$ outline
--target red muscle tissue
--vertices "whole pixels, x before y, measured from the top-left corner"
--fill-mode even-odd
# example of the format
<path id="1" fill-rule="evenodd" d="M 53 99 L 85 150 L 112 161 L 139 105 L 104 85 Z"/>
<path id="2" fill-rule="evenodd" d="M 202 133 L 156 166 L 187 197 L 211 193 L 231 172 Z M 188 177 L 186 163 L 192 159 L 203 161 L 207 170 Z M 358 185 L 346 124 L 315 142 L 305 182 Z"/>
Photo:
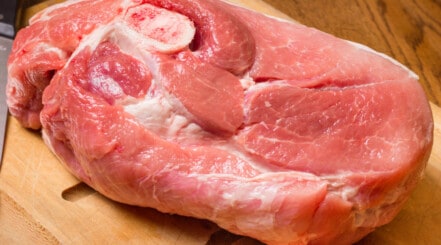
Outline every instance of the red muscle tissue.
<path id="1" fill-rule="evenodd" d="M 111 199 L 124 203 L 154 208 L 160 211 L 210 220 L 234 233 L 252 237 L 268 244 L 347 244 L 355 242 L 376 228 L 391 221 L 406 201 L 421 175 L 429 156 L 432 143 L 433 122 L 429 105 L 415 74 L 397 62 L 362 45 L 343 40 L 311 28 L 251 11 L 222 1 L 210 0 L 78 0 L 53 6 L 33 17 L 30 26 L 18 32 L 8 64 L 9 77 L 7 91 L 10 112 L 26 127 L 42 130 L 45 142 L 72 174 Z"/>

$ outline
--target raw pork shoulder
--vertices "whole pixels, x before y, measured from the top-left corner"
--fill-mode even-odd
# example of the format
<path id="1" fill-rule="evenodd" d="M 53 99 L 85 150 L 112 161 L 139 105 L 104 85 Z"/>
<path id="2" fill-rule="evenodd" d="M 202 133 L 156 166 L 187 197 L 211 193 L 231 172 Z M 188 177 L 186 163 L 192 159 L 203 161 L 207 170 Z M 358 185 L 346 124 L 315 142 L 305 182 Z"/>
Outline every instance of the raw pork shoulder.
<path id="1" fill-rule="evenodd" d="M 222 1 L 210 0 L 77 0 L 50 7 L 33 18 L 30 26 L 18 33 L 9 61 L 8 102 L 11 113 L 26 127 L 42 129 L 45 142 L 75 176 L 113 200 L 134 205 L 156 208 L 160 211 L 211 220 L 231 232 L 252 237 L 269 244 L 347 244 L 355 242 L 376 228 L 391 221 L 398 212 L 421 176 L 431 148 L 433 124 L 429 105 L 415 74 L 393 60 L 361 45 L 346 41 L 302 25 L 266 16 Z"/>

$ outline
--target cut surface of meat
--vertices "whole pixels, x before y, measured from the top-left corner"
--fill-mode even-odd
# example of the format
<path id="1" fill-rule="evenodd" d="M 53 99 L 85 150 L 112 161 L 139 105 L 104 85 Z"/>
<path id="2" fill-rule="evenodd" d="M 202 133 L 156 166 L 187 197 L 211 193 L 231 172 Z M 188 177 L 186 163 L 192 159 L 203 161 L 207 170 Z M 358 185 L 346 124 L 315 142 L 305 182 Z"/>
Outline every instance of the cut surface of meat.
<path id="1" fill-rule="evenodd" d="M 374 229 L 391 221 L 400 210 L 420 178 L 429 156 L 432 144 L 433 122 L 429 104 L 415 74 L 394 60 L 365 47 L 296 23 L 267 16 L 223 1 L 211 0 L 137 0 L 99 1 L 76 0 L 53 6 L 36 15 L 29 26 L 18 33 L 8 64 L 7 102 L 11 113 L 26 127 L 42 130 L 44 141 L 72 174 L 111 199 L 128 204 L 154 208 L 160 211 L 210 220 L 233 233 L 252 237 L 268 244 L 350 244 L 359 240 Z"/>

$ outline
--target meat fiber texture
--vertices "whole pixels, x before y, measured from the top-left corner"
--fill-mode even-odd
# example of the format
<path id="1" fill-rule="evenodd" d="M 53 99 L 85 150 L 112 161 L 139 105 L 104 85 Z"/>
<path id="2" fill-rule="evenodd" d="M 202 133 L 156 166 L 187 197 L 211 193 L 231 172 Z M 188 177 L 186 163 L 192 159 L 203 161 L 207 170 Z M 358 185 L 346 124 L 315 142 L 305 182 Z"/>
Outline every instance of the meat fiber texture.
<path id="1" fill-rule="evenodd" d="M 33 17 L 30 26 L 18 32 L 8 64 L 7 100 L 11 113 L 26 127 L 42 130 L 44 141 L 72 174 L 111 199 L 128 204 L 155 208 L 159 211 L 210 220 L 229 231 L 254 238 L 268 244 L 349 244 L 357 241 L 377 227 L 390 222 L 399 211 L 421 177 L 432 146 L 433 120 L 428 102 L 415 74 L 397 62 L 362 45 L 343 40 L 303 25 L 271 17 L 221 1 L 209 0 L 75 0 L 51 7 Z"/>

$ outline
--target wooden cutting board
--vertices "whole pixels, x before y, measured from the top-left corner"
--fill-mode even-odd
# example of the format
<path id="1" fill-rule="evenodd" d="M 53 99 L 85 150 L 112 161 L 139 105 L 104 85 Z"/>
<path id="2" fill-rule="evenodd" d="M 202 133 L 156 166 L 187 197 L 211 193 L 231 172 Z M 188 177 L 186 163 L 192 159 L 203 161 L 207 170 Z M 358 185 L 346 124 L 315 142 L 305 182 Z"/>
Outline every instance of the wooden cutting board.
<path id="1" fill-rule="evenodd" d="M 237 244 L 259 244 L 254 240 L 233 235 L 220 229 L 214 224 L 207 221 L 160 213 L 152 209 L 128 206 L 111 201 L 80 182 L 66 171 L 44 144 L 39 133 L 22 128 L 14 118 L 9 117 L 3 165 L 0 172 L 0 244 L 127 244 Z M 441 109 L 432 104 L 435 123 L 435 140 L 433 150 L 424 177 L 403 209 L 393 222 L 379 229 L 364 239 L 358 244 L 441 244 L 441 178 Z M 261 1 L 234 0 L 238 3 L 268 14 L 289 18 Z"/>

